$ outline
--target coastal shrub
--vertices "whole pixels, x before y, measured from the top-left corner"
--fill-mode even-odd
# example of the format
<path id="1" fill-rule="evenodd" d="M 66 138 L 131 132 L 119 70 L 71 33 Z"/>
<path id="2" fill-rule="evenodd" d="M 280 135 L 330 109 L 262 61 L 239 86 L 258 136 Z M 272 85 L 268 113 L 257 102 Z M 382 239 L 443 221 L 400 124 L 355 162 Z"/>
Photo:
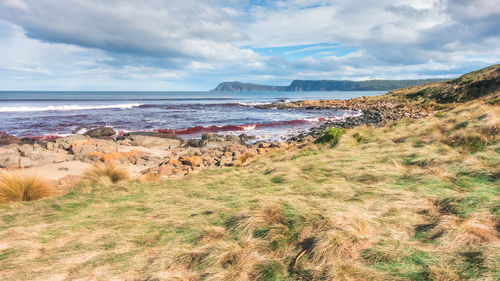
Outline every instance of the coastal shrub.
<path id="1" fill-rule="evenodd" d="M 35 176 L 29 175 L 23 175 L 19 173 L 15 173 L 9 174 L 5 173 L 0 175 L 0 203 L 26 201 L 31 201 L 50 196 L 54 194 L 55 188 L 48 182 Z"/>
<path id="2" fill-rule="evenodd" d="M 333 147 L 337 145 L 341 137 L 345 132 L 346 131 L 344 129 L 332 128 L 326 130 L 325 130 L 324 134 L 315 141 L 315 143 L 328 143 Z"/>
<path id="3" fill-rule="evenodd" d="M 355 132 L 357 133 L 354 133 L 352 137 L 356 140 L 357 143 L 365 143 L 367 142 L 367 138 L 359 133 L 360 132 Z"/>
<path id="4" fill-rule="evenodd" d="M 130 178 L 129 173 L 126 168 L 115 163 L 116 162 L 107 161 L 105 162 L 101 162 L 93 164 L 91 168 L 86 171 L 84 175 L 86 179 L 92 182 L 98 182 L 102 179 L 108 179 L 112 183 L 116 183 L 123 180 Z"/>

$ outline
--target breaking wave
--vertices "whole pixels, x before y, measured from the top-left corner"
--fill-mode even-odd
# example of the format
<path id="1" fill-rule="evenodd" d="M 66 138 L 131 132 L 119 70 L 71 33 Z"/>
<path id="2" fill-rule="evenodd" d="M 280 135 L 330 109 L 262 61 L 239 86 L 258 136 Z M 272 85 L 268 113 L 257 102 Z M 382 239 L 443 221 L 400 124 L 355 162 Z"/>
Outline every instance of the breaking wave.
<path id="1" fill-rule="evenodd" d="M 141 106 L 143 104 L 116 104 L 112 105 L 67 105 L 55 106 L 33 107 L 24 106 L 16 107 L 0 107 L 0 112 L 27 112 L 50 111 L 68 111 L 83 110 L 106 109 L 128 109 Z"/>

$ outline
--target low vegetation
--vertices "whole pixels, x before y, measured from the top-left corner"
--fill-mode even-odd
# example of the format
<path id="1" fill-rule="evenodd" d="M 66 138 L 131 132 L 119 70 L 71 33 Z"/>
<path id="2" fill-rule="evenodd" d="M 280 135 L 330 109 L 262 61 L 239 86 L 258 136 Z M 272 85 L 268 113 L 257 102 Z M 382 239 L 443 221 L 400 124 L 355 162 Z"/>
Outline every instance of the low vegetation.
<path id="1" fill-rule="evenodd" d="M 94 164 L 85 172 L 84 177 L 88 182 L 101 183 L 116 183 L 130 178 L 130 175 L 126 167 L 120 165 L 113 161 L 105 161 L 103 162 L 98 162 Z"/>
<path id="2" fill-rule="evenodd" d="M 345 132 L 345 129 L 331 128 L 326 130 L 325 130 L 324 134 L 315 141 L 317 143 L 327 143 L 331 145 L 333 147 L 337 145 L 340 139 Z"/>
<path id="3" fill-rule="evenodd" d="M 160 280 L 500 280 L 500 178 L 499 107 L 485 103 L 474 102 L 419 120 L 404 120 L 384 128 L 360 127 L 344 131 L 332 130 L 327 143 L 337 142 L 335 147 L 313 144 L 274 153 L 258 158 L 246 167 L 206 170 L 180 178 L 161 181 L 122 181 L 119 188 L 86 188 L 84 183 L 64 196 L 27 203 L 0 205 L 0 276 L 6 280 L 103 279 Z M 97 180 L 103 177 L 114 183 L 127 178 L 126 173 L 110 162 L 93 167 L 86 175 L 98 185 L 111 184 Z"/>
<path id="4" fill-rule="evenodd" d="M 55 188 L 49 182 L 44 180 L 39 177 L 32 175 L 24 175 L 21 173 L 2 173 L 0 176 L 0 203 L 12 202 L 29 201 L 37 200 L 46 197 L 53 195 L 55 192 Z"/>

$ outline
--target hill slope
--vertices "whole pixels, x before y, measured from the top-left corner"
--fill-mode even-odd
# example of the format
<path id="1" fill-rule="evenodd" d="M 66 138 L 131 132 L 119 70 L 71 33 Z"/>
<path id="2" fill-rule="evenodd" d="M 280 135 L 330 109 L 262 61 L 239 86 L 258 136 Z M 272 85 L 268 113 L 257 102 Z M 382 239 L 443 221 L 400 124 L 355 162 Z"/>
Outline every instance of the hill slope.
<path id="1" fill-rule="evenodd" d="M 480 70 L 465 74 L 458 78 L 451 80 L 445 82 L 419 86 L 393 91 L 387 95 L 397 97 L 402 100 L 406 99 L 413 100 L 425 100 L 440 103 L 464 102 L 476 99 L 486 99 L 484 98 L 494 99 L 500 97 L 500 63 Z"/>

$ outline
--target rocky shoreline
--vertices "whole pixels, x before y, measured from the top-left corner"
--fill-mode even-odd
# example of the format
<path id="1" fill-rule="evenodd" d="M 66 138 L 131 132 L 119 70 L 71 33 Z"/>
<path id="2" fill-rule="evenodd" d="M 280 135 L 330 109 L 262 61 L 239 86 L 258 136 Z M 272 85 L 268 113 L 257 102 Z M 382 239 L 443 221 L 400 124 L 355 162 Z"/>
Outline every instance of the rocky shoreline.
<path id="1" fill-rule="evenodd" d="M 26 138 L 22 139 L 7 135 L 0 135 L 0 170 L 8 171 L 21 169 L 27 172 L 34 173 L 56 181 L 61 192 L 67 189 L 68 185 L 76 183 L 84 172 L 92 163 L 110 161 L 116 162 L 125 166 L 133 176 L 138 177 L 142 176 L 164 178 L 186 175 L 205 168 L 237 167 L 247 165 L 257 156 L 279 149 L 295 146 L 299 142 L 281 143 L 264 143 L 246 144 L 250 138 L 243 134 L 238 136 L 230 135 L 223 136 L 215 133 L 204 133 L 201 139 L 184 140 L 175 136 L 152 132 L 136 132 L 117 137 L 111 127 L 93 129 L 83 135 L 75 135 L 54 139 L 43 140 Z"/>
<path id="2" fill-rule="evenodd" d="M 281 110 L 288 109 L 297 109 L 299 108 L 311 110 L 322 110 L 329 109 L 359 111 L 363 113 L 359 116 L 353 117 L 349 117 L 339 120 L 328 121 L 317 127 L 312 128 L 309 132 L 304 132 L 291 138 L 287 141 L 300 141 L 307 137 L 311 137 L 316 138 L 322 135 L 326 129 L 334 127 L 339 128 L 351 128 L 362 125 L 366 125 L 378 127 L 387 125 L 402 119 L 419 119 L 428 116 L 429 113 L 418 107 L 407 104 L 394 103 L 383 101 L 379 101 L 375 102 L 369 98 L 364 97 L 345 100 L 308 100 L 293 102 L 281 102 L 259 105 L 255 105 L 256 108 L 267 109 L 273 108 Z"/>
<path id="3" fill-rule="evenodd" d="M 343 101 L 336 100 L 316 101 L 283 102 L 264 105 L 256 105 L 257 108 L 274 108 L 281 109 L 298 108 L 322 110 L 327 109 L 351 110 L 363 112 L 359 116 L 326 122 L 319 126 L 291 138 L 284 142 L 269 143 L 263 142 L 249 144 L 250 137 L 246 135 L 219 135 L 215 133 L 204 133 L 201 139 L 184 140 L 174 135 L 163 134 L 156 132 L 136 132 L 119 135 L 111 128 L 107 127 L 92 129 L 81 135 L 47 139 L 31 138 L 20 139 L 14 136 L 0 135 L 0 169 L 7 170 L 23 169 L 45 174 L 50 171 L 42 170 L 44 166 L 58 171 L 52 178 L 60 183 L 67 184 L 67 177 L 80 176 L 91 163 L 102 161 L 114 161 L 127 166 L 133 175 L 140 176 L 152 176 L 163 178 L 185 175 L 206 168 L 235 167 L 247 165 L 257 156 L 279 149 L 291 148 L 313 141 L 323 134 L 324 130 L 332 127 L 347 128 L 363 125 L 383 126 L 403 118 L 417 119 L 429 115 L 424 111 L 404 105 L 385 102 L 369 103 L 363 98 Z"/>

